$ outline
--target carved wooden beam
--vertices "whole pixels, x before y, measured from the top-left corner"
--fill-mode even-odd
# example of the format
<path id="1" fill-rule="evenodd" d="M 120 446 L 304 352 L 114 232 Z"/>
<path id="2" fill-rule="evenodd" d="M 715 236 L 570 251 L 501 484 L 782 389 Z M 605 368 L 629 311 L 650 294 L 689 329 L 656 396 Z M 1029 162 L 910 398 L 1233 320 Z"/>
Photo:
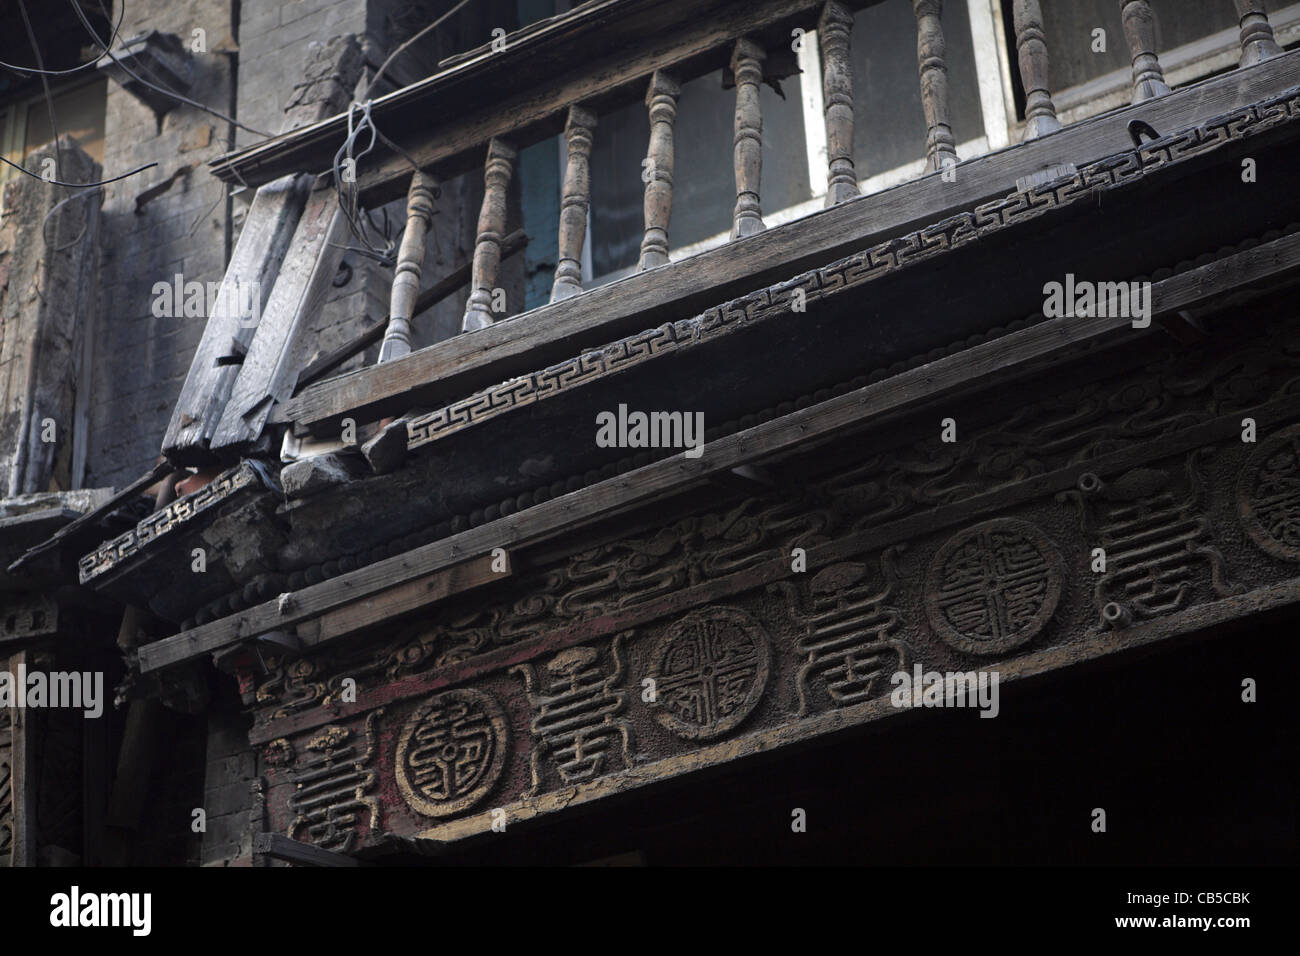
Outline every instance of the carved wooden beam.
<path id="1" fill-rule="evenodd" d="M 378 360 L 382 363 L 407 354 L 411 351 L 410 342 L 410 322 L 414 315 L 418 296 L 427 234 L 431 226 L 435 200 L 438 190 L 436 182 L 431 176 L 417 171 L 412 176 L 408 194 L 407 222 L 400 247 L 390 296 L 390 318 L 383 340 Z"/>
<path id="2" fill-rule="evenodd" d="M 760 201 L 762 123 L 759 94 L 765 50 L 751 39 L 742 36 L 736 43 L 730 65 L 735 78 L 736 94 L 734 152 L 734 166 L 737 196 L 731 239 L 740 238 L 758 233 L 766 228 L 762 220 Z"/>
<path id="3" fill-rule="evenodd" d="M 581 293 L 581 253 L 586 231 L 590 192 L 590 178 L 589 163 L 593 139 L 593 129 L 597 121 L 596 114 L 590 110 L 576 105 L 570 107 L 565 132 L 568 154 L 564 181 L 558 240 L 559 255 L 550 301 L 554 302 Z"/>
<path id="4" fill-rule="evenodd" d="M 1283 51 L 1275 39 L 1273 31 L 1268 19 L 1264 0 L 1234 0 L 1239 19 L 1242 50 L 1240 66 L 1250 66 L 1269 58 L 1280 55 Z"/>
<path id="5" fill-rule="evenodd" d="M 858 195 L 859 191 L 852 152 L 854 127 L 850 36 L 853 20 L 851 12 L 841 4 L 833 0 L 825 5 L 818 23 L 818 37 L 823 67 L 822 79 L 829 166 L 829 178 L 825 206 L 831 206 Z"/>
<path id="6" fill-rule="evenodd" d="M 1121 0 L 1121 14 L 1125 36 L 1132 56 L 1132 69 L 1134 89 L 1132 101 L 1135 104 L 1170 92 L 1170 87 L 1166 83 L 1155 49 L 1155 14 L 1147 0 Z"/>
<path id="7" fill-rule="evenodd" d="M 650 126 L 650 139 L 643 177 L 645 183 L 644 212 L 645 228 L 638 269 L 642 271 L 669 263 L 668 230 L 671 212 L 674 162 L 674 143 L 673 134 L 681 83 L 671 74 L 660 69 L 652 75 L 646 95 Z"/>
<path id="8" fill-rule="evenodd" d="M 1032 140 L 1062 128 L 1050 93 L 1049 78 L 1049 58 L 1039 0 L 1014 0 L 1013 15 L 1020 73 L 1026 97 L 1024 140 Z"/>
<path id="9" fill-rule="evenodd" d="M 922 103 L 927 125 L 927 170 L 933 171 L 958 162 L 954 138 L 949 120 L 948 78 L 945 41 L 941 22 L 942 0 L 912 0 L 918 28 L 918 60 Z"/>
<path id="10" fill-rule="evenodd" d="M 477 228 L 477 237 L 472 268 L 471 291 L 462 325 L 462 331 L 474 331 L 491 325 L 494 320 L 491 305 L 501 259 L 501 247 L 506 225 L 506 194 L 518 153 L 514 146 L 496 137 L 490 140 L 485 168 L 485 192 Z"/>

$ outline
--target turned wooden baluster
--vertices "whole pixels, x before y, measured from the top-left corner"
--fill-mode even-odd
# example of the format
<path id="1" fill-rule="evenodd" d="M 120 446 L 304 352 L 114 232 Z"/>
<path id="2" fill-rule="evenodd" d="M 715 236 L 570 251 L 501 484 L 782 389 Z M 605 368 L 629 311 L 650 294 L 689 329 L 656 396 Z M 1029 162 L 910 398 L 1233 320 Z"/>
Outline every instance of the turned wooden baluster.
<path id="1" fill-rule="evenodd" d="M 913 0 L 918 32 L 917 49 L 922 103 L 928 129 L 927 140 L 927 170 L 933 171 L 958 162 L 954 138 L 949 121 L 948 78 L 945 41 L 941 23 L 942 0 Z"/>
<path id="2" fill-rule="evenodd" d="M 750 39 L 743 37 L 736 42 L 731 61 L 731 67 L 735 79 L 736 99 L 734 130 L 734 168 L 737 194 L 731 238 L 735 239 L 755 234 L 766 229 L 761 217 L 760 199 L 762 123 L 759 96 L 763 60 L 767 57 L 764 49 Z"/>
<path id="3" fill-rule="evenodd" d="M 413 174 L 408 193 L 407 222 L 400 246 L 390 296 L 389 323 L 385 331 L 378 362 L 386 362 L 410 353 L 410 325 L 419 291 L 427 234 L 431 226 L 435 199 L 438 193 L 437 183 L 431 176 L 418 171 Z"/>
<path id="4" fill-rule="evenodd" d="M 568 154 L 563 189 L 558 241 L 559 255 L 550 301 L 554 302 L 581 293 L 581 254 L 586 232 L 590 190 L 589 163 L 593 139 L 593 129 L 597 121 L 596 114 L 588 109 L 576 105 L 570 107 L 565 132 Z"/>
<path id="5" fill-rule="evenodd" d="M 680 85 L 675 77 L 663 71 L 656 71 L 650 81 L 646 97 L 650 126 L 650 139 L 643 176 L 645 182 L 644 199 L 644 214 L 645 228 L 638 267 L 642 271 L 668 263 L 668 230 L 671 212 L 674 162 L 674 142 L 673 135 Z"/>
<path id="6" fill-rule="evenodd" d="M 852 154 L 854 125 L 850 49 L 850 33 L 853 21 L 851 11 L 833 0 L 824 6 L 818 24 L 818 37 L 823 69 L 822 79 L 829 166 L 828 189 L 824 205 L 830 206 L 857 196 L 859 191 Z"/>
<path id="7" fill-rule="evenodd" d="M 1132 101 L 1135 104 L 1170 92 L 1155 50 L 1155 15 L 1147 0 L 1121 0 L 1121 15 L 1125 34 L 1132 58 L 1132 70 L 1134 89 Z"/>
<path id="8" fill-rule="evenodd" d="M 1032 140 L 1062 128 L 1051 97 L 1048 76 L 1048 53 L 1043 26 L 1041 9 L 1038 0 L 1014 0 L 1013 16 L 1020 73 L 1026 96 L 1026 125 L 1023 139 Z"/>
<path id="9" fill-rule="evenodd" d="M 1234 0 L 1239 19 L 1242 50 L 1240 66 L 1249 66 L 1278 55 L 1284 52 L 1276 41 L 1268 17 L 1263 0 Z"/>
<path id="10" fill-rule="evenodd" d="M 471 290 L 462 326 L 463 331 L 472 331 L 492 325 L 494 319 L 491 305 L 501 259 L 501 245 L 506 223 L 507 190 L 518 151 L 510 144 L 494 137 L 490 140 L 485 168 L 485 192 L 477 227 L 477 236 L 471 272 Z"/>

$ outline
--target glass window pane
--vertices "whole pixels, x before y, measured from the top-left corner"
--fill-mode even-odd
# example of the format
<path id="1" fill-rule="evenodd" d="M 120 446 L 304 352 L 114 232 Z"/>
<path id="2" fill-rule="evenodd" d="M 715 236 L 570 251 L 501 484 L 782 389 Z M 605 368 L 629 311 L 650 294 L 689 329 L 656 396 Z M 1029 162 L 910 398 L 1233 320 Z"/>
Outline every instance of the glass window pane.
<path id="1" fill-rule="evenodd" d="M 93 159 L 102 165 L 103 159 L 106 91 L 104 79 L 62 93 L 56 93 L 53 98 L 54 113 L 60 136 L 72 136 Z M 52 139 L 47 104 L 43 98 L 30 103 L 27 111 L 23 159 Z"/>
<path id="2" fill-rule="evenodd" d="M 911 3 L 884 2 L 856 13 L 850 40 L 850 51 L 853 74 L 855 170 L 860 180 L 925 157 L 927 129 L 921 102 L 917 48 L 917 24 Z M 949 0 L 943 6 L 942 18 L 948 70 L 949 114 L 957 144 L 983 135 L 984 130 L 967 4 L 958 0 Z"/>
<path id="3" fill-rule="evenodd" d="M 722 89 L 719 73 L 713 72 L 683 85 L 675 127 L 674 189 L 669 234 L 672 250 L 730 231 L 735 200 L 733 157 L 735 89 Z M 637 103 L 600 118 L 595 133 L 592 162 L 592 270 L 596 277 L 637 263 L 644 225 L 642 167 L 649 141 L 649 121 L 645 104 Z M 799 75 L 780 81 L 784 99 L 764 83 L 760 91 L 763 131 L 762 207 L 766 214 L 811 199 Z"/>
<path id="4" fill-rule="evenodd" d="M 1120 4 L 1117 0 L 1041 0 L 1046 38 L 1049 51 L 1049 77 L 1053 90 L 1063 90 L 1119 69 L 1129 69 L 1131 61 L 1123 31 Z M 1156 16 L 1156 51 L 1166 51 L 1221 30 L 1238 26 L 1233 3 L 1222 0 L 1153 0 L 1151 6 Z M 1093 30 L 1105 29 L 1105 52 L 1094 52 Z"/>

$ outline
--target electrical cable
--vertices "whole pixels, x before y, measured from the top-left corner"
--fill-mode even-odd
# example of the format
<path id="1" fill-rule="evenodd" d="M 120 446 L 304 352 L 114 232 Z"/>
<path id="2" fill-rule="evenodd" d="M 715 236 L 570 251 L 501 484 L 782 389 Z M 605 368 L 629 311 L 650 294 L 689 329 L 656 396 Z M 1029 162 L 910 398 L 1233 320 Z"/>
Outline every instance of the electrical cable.
<path id="1" fill-rule="evenodd" d="M 72 68 L 61 70 L 47 70 L 21 66 L 0 60 L 0 66 L 20 74 L 42 75 L 49 76 L 59 76 L 73 74 L 97 65 L 103 56 L 98 56 L 92 60 Z M 123 21 L 125 17 L 125 4 L 123 4 L 118 20 L 110 40 L 110 45 L 116 42 Z"/>

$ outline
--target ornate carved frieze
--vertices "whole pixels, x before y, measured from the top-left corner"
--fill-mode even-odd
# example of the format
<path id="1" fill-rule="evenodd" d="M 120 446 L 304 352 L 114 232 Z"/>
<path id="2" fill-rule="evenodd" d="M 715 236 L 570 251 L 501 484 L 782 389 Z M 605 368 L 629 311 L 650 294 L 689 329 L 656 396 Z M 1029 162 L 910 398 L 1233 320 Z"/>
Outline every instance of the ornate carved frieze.
<path id="1" fill-rule="evenodd" d="M 95 551 L 82 557 L 78 565 L 80 583 L 84 584 L 117 566 L 157 539 L 226 501 L 243 489 L 259 482 L 259 463 L 245 461 L 218 476 L 197 491 L 179 498 L 140 521 L 136 527 L 103 544 Z M 261 479 L 265 484 L 270 485 L 269 479 Z"/>

